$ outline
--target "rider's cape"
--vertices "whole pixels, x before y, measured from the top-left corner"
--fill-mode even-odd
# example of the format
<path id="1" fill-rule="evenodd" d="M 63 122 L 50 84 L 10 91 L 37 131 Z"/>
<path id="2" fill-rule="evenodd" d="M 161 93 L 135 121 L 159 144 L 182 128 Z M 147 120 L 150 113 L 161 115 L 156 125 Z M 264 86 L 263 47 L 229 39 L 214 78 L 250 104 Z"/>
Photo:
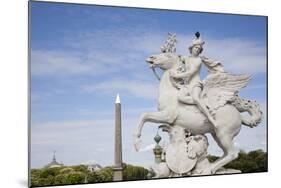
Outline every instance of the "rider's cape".
<path id="1" fill-rule="evenodd" d="M 206 57 L 202 56 L 201 55 L 201 59 L 202 61 L 205 65 L 209 73 L 223 73 L 224 71 L 224 69 L 221 63 L 219 62 L 221 61 L 218 61 L 212 60 Z"/>

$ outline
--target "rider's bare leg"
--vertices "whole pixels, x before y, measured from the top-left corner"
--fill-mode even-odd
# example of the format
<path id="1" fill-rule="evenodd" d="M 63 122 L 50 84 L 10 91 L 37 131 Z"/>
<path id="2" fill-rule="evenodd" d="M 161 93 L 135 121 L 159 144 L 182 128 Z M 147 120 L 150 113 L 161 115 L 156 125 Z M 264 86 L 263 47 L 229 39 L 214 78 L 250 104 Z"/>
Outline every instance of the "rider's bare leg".
<path id="1" fill-rule="evenodd" d="M 212 123 L 215 128 L 217 127 L 216 123 L 214 119 L 207 108 L 205 104 L 200 98 L 200 94 L 202 90 L 202 88 L 198 85 L 197 87 L 197 85 L 193 87 L 192 92 L 192 96 L 193 100 L 200 110 L 207 116 L 208 120 Z"/>
<path id="2" fill-rule="evenodd" d="M 188 104 L 195 104 L 192 98 L 190 89 L 184 86 L 180 88 L 178 95 L 178 100 L 183 103 Z"/>

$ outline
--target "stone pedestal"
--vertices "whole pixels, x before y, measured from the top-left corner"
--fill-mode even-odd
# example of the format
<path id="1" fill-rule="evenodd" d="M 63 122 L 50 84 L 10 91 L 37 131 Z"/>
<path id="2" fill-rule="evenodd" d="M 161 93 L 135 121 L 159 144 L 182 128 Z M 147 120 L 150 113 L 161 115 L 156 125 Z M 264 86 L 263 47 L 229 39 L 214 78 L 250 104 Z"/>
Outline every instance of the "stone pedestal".
<path id="1" fill-rule="evenodd" d="M 122 172 L 123 168 L 121 167 L 114 167 L 113 170 L 113 181 L 122 181 L 123 179 L 123 173 Z"/>

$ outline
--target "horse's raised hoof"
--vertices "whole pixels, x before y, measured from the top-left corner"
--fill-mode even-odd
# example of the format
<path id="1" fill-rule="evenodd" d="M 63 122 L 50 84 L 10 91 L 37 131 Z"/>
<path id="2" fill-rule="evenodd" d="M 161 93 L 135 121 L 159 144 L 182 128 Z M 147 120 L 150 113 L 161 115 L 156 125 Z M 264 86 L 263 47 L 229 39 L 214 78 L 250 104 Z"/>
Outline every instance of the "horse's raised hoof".
<path id="1" fill-rule="evenodd" d="M 139 137 L 135 137 L 134 140 L 134 146 L 136 151 L 138 152 L 140 150 L 141 144 L 141 139 Z"/>

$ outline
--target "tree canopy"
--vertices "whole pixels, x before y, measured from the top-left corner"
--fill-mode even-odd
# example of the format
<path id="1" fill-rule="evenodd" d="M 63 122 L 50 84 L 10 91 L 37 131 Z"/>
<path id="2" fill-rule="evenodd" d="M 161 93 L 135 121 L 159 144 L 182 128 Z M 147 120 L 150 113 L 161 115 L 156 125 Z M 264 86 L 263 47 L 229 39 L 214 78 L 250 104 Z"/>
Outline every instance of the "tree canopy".
<path id="1" fill-rule="evenodd" d="M 89 171 L 85 165 L 78 165 L 76 166 L 68 166 L 51 168 L 33 169 L 31 171 L 31 186 L 34 187 L 40 186 L 59 185 L 77 184 L 90 183 L 94 183 L 109 182 L 113 181 L 113 167 L 105 167 L 99 170 L 92 172 Z M 267 166 L 267 153 L 261 150 L 256 150 L 248 153 L 241 151 L 237 159 L 231 162 L 224 167 L 229 168 L 240 170 L 244 173 L 255 172 L 266 172 L 268 167 Z M 148 179 L 147 176 L 149 172 L 146 168 L 129 164 L 123 163 L 123 181 L 132 180 L 141 180 Z M 208 158 L 210 162 L 215 161 L 219 157 L 210 155 Z"/>

